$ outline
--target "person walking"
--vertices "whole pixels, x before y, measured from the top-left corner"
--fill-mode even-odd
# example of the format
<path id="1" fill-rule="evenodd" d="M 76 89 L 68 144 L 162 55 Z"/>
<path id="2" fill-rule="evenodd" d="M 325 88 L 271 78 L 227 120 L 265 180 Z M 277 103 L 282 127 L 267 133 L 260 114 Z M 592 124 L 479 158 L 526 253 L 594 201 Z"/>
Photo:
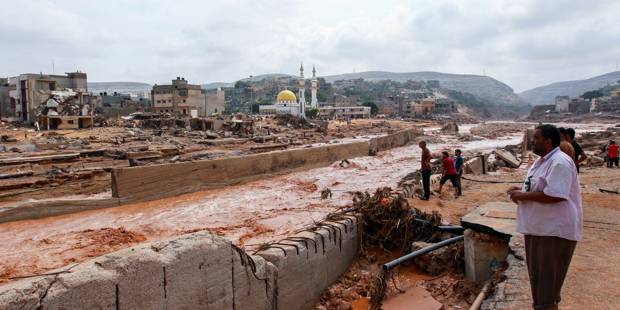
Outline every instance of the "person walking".
<path id="1" fill-rule="evenodd" d="M 566 130 L 568 135 L 569 141 L 573 147 L 575 153 L 574 160 L 576 167 L 577 173 L 581 173 L 579 167 L 581 163 L 585 161 L 588 157 L 585 153 L 580 145 L 576 142 L 575 137 L 575 130 L 572 128 L 567 128 Z"/>
<path id="2" fill-rule="evenodd" d="M 426 141 L 420 141 L 419 146 L 422 150 L 421 165 L 421 169 L 423 188 L 423 193 L 422 200 L 430 200 L 430 178 L 432 169 L 430 163 L 431 158 L 431 154 L 429 150 L 426 145 Z"/>
<path id="3" fill-rule="evenodd" d="M 449 155 L 448 151 L 442 151 L 442 165 L 443 167 L 442 172 L 442 176 L 440 180 L 440 183 L 438 191 L 441 195 L 442 188 L 445 183 L 450 180 L 452 184 L 455 191 L 455 196 L 457 197 L 459 196 L 458 183 L 458 177 L 457 172 L 454 161 Z"/>
<path id="4" fill-rule="evenodd" d="M 457 170 L 458 191 L 458 196 L 462 196 L 462 180 L 463 168 L 464 160 L 462 156 L 462 153 L 460 149 L 456 149 L 455 152 L 455 159 L 454 157 L 456 172 Z"/>
<path id="5" fill-rule="evenodd" d="M 615 165 L 618 169 L 619 165 L 619 147 L 614 140 L 610 140 L 608 148 L 607 146 L 608 167 L 611 168 Z"/>
<path id="6" fill-rule="evenodd" d="M 561 289 L 571 261 L 577 242 L 581 240 L 583 221 L 580 187 L 575 164 L 571 158 L 560 150 L 560 133 L 554 125 L 543 125 L 536 128 L 533 141 L 533 152 L 540 156 L 529 169 L 522 188 L 512 187 L 507 191 L 511 200 L 518 204 L 517 213 L 517 231 L 524 235 L 527 265 L 531 288 L 534 309 L 557 309 L 561 299 Z"/>

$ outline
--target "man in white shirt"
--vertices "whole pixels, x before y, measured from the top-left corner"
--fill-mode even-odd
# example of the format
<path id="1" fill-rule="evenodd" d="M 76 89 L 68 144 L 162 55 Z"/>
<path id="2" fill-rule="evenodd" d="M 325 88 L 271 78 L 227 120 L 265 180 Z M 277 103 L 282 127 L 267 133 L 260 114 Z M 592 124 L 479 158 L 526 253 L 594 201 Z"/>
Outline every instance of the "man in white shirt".
<path id="1" fill-rule="evenodd" d="M 518 204 L 517 215 L 517 231 L 524 234 L 526 254 L 526 258 L 532 293 L 534 309 L 558 309 L 558 305 L 561 299 L 560 295 L 562 286 L 576 245 L 581 239 L 583 221 L 580 188 L 574 161 L 567 155 L 559 149 L 560 141 L 560 133 L 554 125 L 543 125 L 536 128 L 533 141 L 533 152 L 540 156 L 529 170 L 522 188 L 512 187 L 508 191 L 511 200 Z"/>

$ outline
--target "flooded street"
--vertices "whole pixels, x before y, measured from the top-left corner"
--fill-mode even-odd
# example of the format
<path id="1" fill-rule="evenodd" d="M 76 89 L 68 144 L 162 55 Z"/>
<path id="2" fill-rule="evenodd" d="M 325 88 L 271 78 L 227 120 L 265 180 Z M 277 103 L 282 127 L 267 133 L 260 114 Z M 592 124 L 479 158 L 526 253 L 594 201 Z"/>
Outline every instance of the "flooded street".
<path id="1" fill-rule="evenodd" d="M 420 151 L 417 145 L 410 145 L 381 153 L 377 156 L 351 159 L 349 166 L 335 163 L 328 167 L 293 173 L 264 180 L 152 201 L 41 219 L 0 224 L 0 242 L 3 246 L 0 250 L 0 274 L 5 277 L 38 273 L 88 259 L 138 243 L 201 230 L 207 230 L 222 236 L 247 249 L 251 249 L 263 242 L 280 239 L 323 218 L 326 214 L 351 203 L 350 191 L 370 191 L 383 186 L 395 187 L 401 178 L 419 167 Z M 429 147 L 434 154 L 444 148 L 485 151 L 521 142 L 522 134 L 516 134 L 495 139 L 460 142 L 453 136 L 441 136 L 443 143 L 429 143 Z M 320 191 L 328 187 L 333 193 L 333 199 L 321 200 Z"/>

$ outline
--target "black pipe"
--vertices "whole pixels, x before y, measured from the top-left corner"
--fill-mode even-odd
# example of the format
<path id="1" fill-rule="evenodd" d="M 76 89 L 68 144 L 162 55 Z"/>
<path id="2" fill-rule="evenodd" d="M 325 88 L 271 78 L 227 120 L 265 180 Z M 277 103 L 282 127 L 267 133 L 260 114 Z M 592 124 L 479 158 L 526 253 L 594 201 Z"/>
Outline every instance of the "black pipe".
<path id="1" fill-rule="evenodd" d="M 460 235 L 464 233 L 464 229 L 462 226 L 454 225 L 437 225 L 439 226 L 434 226 L 432 227 L 438 230 L 447 232 Z M 426 225 L 432 225 L 431 222 L 416 217 L 415 220 L 417 222 Z"/>
<path id="2" fill-rule="evenodd" d="M 464 235 L 459 236 L 444 240 L 419 250 L 410 253 L 406 255 L 396 259 L 383 265 L 383 270 L 390 270 L 406 261 L 410 260 L 417 257 L 428 253 L 435 250 L 451 244 L 460 241 L 464 240 Z"/>

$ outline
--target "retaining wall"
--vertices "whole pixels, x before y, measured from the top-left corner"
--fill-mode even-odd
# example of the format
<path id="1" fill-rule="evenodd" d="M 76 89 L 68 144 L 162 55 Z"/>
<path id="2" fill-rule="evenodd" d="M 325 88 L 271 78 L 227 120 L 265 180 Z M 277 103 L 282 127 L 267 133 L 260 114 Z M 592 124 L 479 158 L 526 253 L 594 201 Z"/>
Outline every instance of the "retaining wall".
<path id="1" fill-rule="evenodd" d="M 415 138 L 422 135 L 423 131 L 419 129 L 415 128 L 414 129 L 410 129 L 399 131 L 393 134 L 388 134 L 388 135 L 371 139 L 369 143 L 369 152 L 372 156 L 378 152 L 387 150 L 398 147 L 404 146 L 414 141 Z"/>
<path id="2" fill-rule="evenodd" d="M 113 207 L 121 205 L 121 200 L 113 197 L 108 199 L 54 200 L 24 201 L 3 207 L 0 207 L 0 223 L 30 219 L 35 219 L 90 210 L 104 208 Z"/>
<path id="3" fill-rule="evenodd" d="M 138 167 L 119 168 L 112 170 L 112 189 L 113 197 L 134 201 L 139 200 L 150 200 L 234 184 L 245 182 L 265 177 L 274 174 L 294 171 L 300 169 L 308 169 L 326 166 L 338 160 L 364 156 L 368 156 L 368 142 L 356 142 L 355 143 L 337 144 L 317 147 L 278 151 L 247 156 L 181 163 Z"/>
<path id="4" fill-rule="evenodd" d="M 256 255 L 249 255 L 233 246 L 229 241 L 206 232 L 200 232 L 137 246 L 108 254 L 63 270 L 58 270 L 53 274 L 18 280 L 0 286 L 0 309 L 267 309 L 312 309 L 323 291 L 347 269 L 357 254 L 359 239 L 356 219 L 352 216 L 333 222 L 325 222 L 309 231 L 302 232 L 261 251 Z"/>

